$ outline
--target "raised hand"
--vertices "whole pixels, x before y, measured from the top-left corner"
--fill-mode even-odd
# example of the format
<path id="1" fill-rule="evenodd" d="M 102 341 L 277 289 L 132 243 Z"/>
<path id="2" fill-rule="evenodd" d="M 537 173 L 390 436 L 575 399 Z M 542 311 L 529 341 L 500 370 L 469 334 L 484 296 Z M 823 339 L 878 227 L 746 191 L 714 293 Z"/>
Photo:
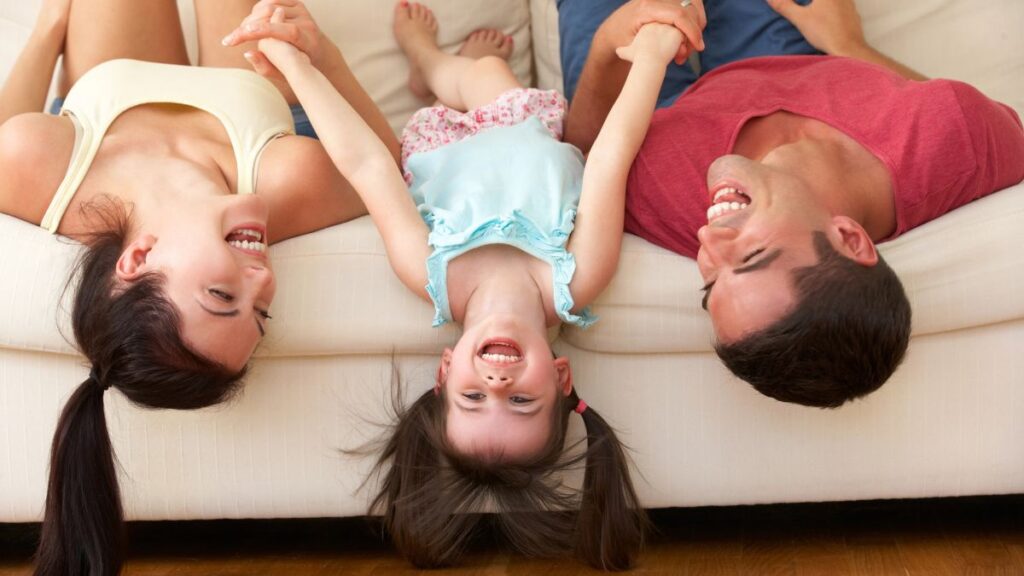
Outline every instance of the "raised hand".
<path id="1" fill-rule="evenodd" d="M 704 7 L 704 0 L 694 0 L 685 6 L 678 0 L 632 0 L 621 7 L 608 18 L 599 29 L 595 41 L 601 39 L 609 45 L 616 48 L 630 45 L 633 38 L 646 23 L 661 23 L 675 27 L 684 37 L 686 41 L 679 44 L 674 60 L 679 64 L 683 63 L 693 50 L 702 51 L 704 47 L 702 32 L 707 23 Z"/>
<path id="2" fill-rule="evenodd" d="M 331 57 L 331 52 L 336 50 L 333 44 L 326 39 L 302 2 L 298 0 L 260 0 L 253 8 L 249 16 L 233 31 L 222 40 L 225 46 L 235 46 L 244 42 L 275 39 L 292 45 L 307 56 L 312 64 L 323 71 Z M 274 18 L 276 13 L 280 13 L 280 17 Z"/>
<path id="3" fill-rule="evenodd" d="M 630 45 L 618 48 L 616 52 L 621 59 L 631 62 L 641 58 L 650 58 L 659 63 L 666 65 L 676 57 L 684 37 L 678 29 L 670 25 L 658 23 L 650 23 L 642 26 Z"/>

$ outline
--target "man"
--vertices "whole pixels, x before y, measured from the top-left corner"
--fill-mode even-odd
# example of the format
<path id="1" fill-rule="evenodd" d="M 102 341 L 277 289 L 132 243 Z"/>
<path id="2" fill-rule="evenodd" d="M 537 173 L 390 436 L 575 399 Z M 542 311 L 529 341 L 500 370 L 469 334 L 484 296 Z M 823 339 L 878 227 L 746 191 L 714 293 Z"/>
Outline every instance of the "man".
<path id="1" fill-rule="evenodd" d="M 696 260 L 706 284 L 703 306 L 709 311 L 717 339 L 716 350 L 730 370 L 772 398 L 814 406 L 834 407 L 881 387 L 902 360 L 910 333 L 910 308 L 900 282 L 875 250 L 875 243 L 892 238 L 964 204 L 1024 179 L 1024 130 L 1016 113 L 961 82 L 929 80 L 871 48 L 865 41 L 853 0 L 718 0 L 677 2 L 665 0 L 561 0 L 559 4 L 567 90 L 575 90 L 564 138 L 587 151 L 622 84 L 629 66 L 614 59 L 614 47 L 626 44 L 642 22 L 657 21 L 674 24 L 688 37 L 676 62 L 682 62 L 692 47 L 701 50 L 702 77 L 684 66 L 668 75 L 673 84 L 662 93 L 667 107 L 657 112 L 628 181 L 626 231 Z M 584 65 L 572 43 L 588 43 L 595 15 L 608 17 L 596 28 Z"/>

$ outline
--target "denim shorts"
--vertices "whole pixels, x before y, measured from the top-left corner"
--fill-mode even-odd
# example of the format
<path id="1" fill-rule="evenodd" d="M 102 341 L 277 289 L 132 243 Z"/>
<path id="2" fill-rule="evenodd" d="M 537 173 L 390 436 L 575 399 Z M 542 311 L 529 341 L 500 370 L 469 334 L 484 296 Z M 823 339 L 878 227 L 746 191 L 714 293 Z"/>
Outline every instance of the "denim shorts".
<path id="1" fill-rule="evenodd" d="M 306 113 L 301 105 L 298 104 L 290 106 L 290 109 L 295 127 L 295 133 L 300 136 L 304 136 L 319 139 Z M 59 114 L 64 102 L 64 98 L 58 97 L 52 101 L 49 112 L 54 115 Z"/>

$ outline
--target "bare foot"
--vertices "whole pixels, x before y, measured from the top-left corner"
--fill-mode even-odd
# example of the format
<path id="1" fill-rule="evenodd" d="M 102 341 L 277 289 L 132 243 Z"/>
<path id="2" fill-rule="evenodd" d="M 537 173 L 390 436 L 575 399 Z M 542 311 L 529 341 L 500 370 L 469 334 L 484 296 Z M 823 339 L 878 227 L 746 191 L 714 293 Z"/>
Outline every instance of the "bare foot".
<path id="1" fill-rule="evenodd" d="M 414 95 L 424 100 L 431 99 L 431 93 L 418 62 L 417 55 L 425 51 L 438 50 L 436 37 L 438 28 L 437 22 L 431 10 L 421 4 L 402 1 L 395 5 L 393 32 L 400 47 L 406 55 L 410 65 L 409 86 Z"/>
<path id="2" fill-rule="evenodd" d="M 512 37 L 504 35 L 501 31 L 493 29 L 480 29 L 470 34 L 458 52 L 459 55 L 475 59 L 479 59 L 488 56 L 496 56 L 506 60 L 510 57 L 513 47 Z"/>

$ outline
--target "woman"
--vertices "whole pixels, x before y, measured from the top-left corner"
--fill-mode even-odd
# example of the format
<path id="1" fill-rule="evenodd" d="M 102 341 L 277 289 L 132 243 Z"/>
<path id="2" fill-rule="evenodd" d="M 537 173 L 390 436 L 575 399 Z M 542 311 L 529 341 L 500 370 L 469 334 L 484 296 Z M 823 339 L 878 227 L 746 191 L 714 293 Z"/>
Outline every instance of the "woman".
<path id="1" fill-rule="evenodd" d="M 62 413 L 54 440 L 38 574 L 116 574 L 122 565 L 121 504 L 103 408 L 104 390 L 114 386 L 136 404 L 156 408 L 191 409 L 218 403 L 231 395 L 264 331 L 276 285 L 265 251 L 267 244 L 355 218 L 366 210 L 315 139 L 295 136 L 287 102 L 295 100 L 286 86 L 276 86 L 247 70 L 246 46 L 228 47 L 221 39 L 242 21 L 255 25 L 249 34 L 283 35 L 307 52 L 398 158 L 398 143 L 379 111 L 355 80 L 337 48 L 324 39 L 299 1 L 196 0 L 200 68 L 189 66 L 175 0 L 93 0 L 89 2 L 45 0 L 37 25 L 0 95 L 0 211 L 82 242 L 87 247 L 77 268 L 72 320 L 76 344 L 91 366 L 90 376 L 73 393 Z M 60 117 L 40 114 L 57 57 L 63 52 L 61 91 L 67 97 Z M 280 6 L 287 17 L 272 29 L 260 28 L 260 13 Z"/>

